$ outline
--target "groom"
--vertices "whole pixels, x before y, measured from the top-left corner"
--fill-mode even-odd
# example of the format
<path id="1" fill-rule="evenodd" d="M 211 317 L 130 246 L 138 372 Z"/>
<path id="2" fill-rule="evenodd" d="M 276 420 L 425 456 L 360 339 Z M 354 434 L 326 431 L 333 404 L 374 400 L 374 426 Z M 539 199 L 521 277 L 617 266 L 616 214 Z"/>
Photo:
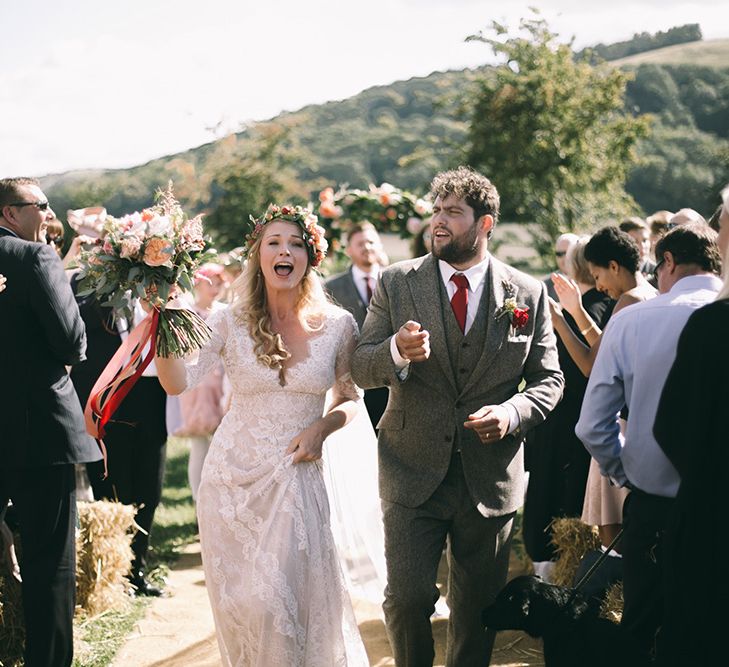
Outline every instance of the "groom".
<path id="1" fill-rule="evenodd" d="M 436 175 L 431 187 L 435 200 L 431 224 L 433 254 L 386 268 L 378 282 L 352 363 L 352 376 L 360 387 L 390 386 L 389 404 L 379 424 L 379 476 L 384 522 L 388 581 L 383 609 L 397 667 L 433 665 L 434 651 L 430 619 L 440 592 L 435 585 L 442 548 L 447 542 L 449 620 L 446 665 L 452 667 L 487 666 L 496 634 L 481 626 L 481 610 L 493 600 L 506 581 L 514 516 L 524 497 L 523 434 L 544 419 L 560 400 L 563 387 L 544 285 L 502 263 L 488 253 L 488 241 L 499 214 L 499 194 L 489 179 L 465 167 Z"/>

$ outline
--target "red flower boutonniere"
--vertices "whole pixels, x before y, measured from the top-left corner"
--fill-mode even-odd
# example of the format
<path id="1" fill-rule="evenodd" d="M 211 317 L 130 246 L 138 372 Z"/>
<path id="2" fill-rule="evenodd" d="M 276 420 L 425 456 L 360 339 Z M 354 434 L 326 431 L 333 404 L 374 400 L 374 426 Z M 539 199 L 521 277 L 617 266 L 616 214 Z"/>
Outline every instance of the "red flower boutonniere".
<path id="1" fill-rule="evenodd" d="M 507 316 L 511 325 L 510 336 L 515 335 L 515 332 L 526 327 L 529 321 L 529 308 L 524 305 L 519 305 L 516 299 L 517 289 L 510 281 L 503 281 L 502 286 L 505 296 L 503 305 L 497 309 L 496 315 L 496 319 Z"/>

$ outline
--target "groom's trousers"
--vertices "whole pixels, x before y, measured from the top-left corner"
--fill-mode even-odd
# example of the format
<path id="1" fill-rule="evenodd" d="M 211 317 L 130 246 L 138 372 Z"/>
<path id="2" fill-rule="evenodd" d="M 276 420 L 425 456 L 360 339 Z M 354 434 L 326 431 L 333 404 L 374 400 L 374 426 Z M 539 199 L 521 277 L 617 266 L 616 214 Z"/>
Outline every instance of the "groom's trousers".
<path id="1" fill-rule="evenodd" d="M 388 634 L 397 667 L 431 667 L 435 655 L 430 619 L 440 594 L 436 585 L 438 565 L 446 542 L 449 571 L 447 586 L 447 600 L 450 611 L 446 657 L 446 667 L 483 667 L 489 664 L 495 636 L 493 631 L 484 631 L 481 621 L 481 611 L 492 602 L 505 583 L 508 573 L 509 555 L 515 514 L 486 518 L 479 513 L 470 496 L 464 477 L 460 453 L 454 452 L 446 477 L 430 498 L 419 507 L 412 508 L 382 500 L 388 580 L 383 606 Z"/>

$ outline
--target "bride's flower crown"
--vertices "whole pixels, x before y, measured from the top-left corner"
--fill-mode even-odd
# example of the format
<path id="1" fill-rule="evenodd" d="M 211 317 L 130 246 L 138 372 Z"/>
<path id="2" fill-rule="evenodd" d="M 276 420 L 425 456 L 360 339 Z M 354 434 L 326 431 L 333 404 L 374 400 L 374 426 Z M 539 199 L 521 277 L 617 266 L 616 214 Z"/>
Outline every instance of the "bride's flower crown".
<path id="1" fill-rule="evenodd" d="M 326 255 L 328 244 L 325 238 L 325 230 L 318 224 L 318 217 L 309 210 L 300 206 L 279 206 L 271 203 L 264 214 L 257 219 L 250 215 L 249 230 L 245 237 L 245 257 L 249 255 L 251 248 L 262 233 L 265 226 L 272 221 L 279 220 L 298 224 L 302 230 L 303 239 L 307 249 L 311 266 L 317 268 Z"/>

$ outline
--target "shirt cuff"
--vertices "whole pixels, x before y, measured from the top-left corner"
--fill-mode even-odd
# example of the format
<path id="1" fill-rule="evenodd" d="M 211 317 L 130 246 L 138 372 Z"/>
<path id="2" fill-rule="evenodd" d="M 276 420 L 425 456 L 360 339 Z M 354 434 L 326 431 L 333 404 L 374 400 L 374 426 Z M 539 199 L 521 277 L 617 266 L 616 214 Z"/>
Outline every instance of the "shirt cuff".
<path id="1" fill-rule="evenodd" d="M 502 406 L 506 409 L 509 414 L 509 425 L 508 434 L 512 433 L 518 429 L 520 425 L 520 417 L 517 410 L 512 404 L 508 403 L 503 403 Z"/>
<path id="2" fill-rule="evenodd" d="M 403 357 L 399 352 L 396 343 L 396 336 L 392 335 L 390 343 L 390 348 L 391 356 L 395 365 L 397 370 L 400 371 L 407 369 L 411 362 Z"/>

